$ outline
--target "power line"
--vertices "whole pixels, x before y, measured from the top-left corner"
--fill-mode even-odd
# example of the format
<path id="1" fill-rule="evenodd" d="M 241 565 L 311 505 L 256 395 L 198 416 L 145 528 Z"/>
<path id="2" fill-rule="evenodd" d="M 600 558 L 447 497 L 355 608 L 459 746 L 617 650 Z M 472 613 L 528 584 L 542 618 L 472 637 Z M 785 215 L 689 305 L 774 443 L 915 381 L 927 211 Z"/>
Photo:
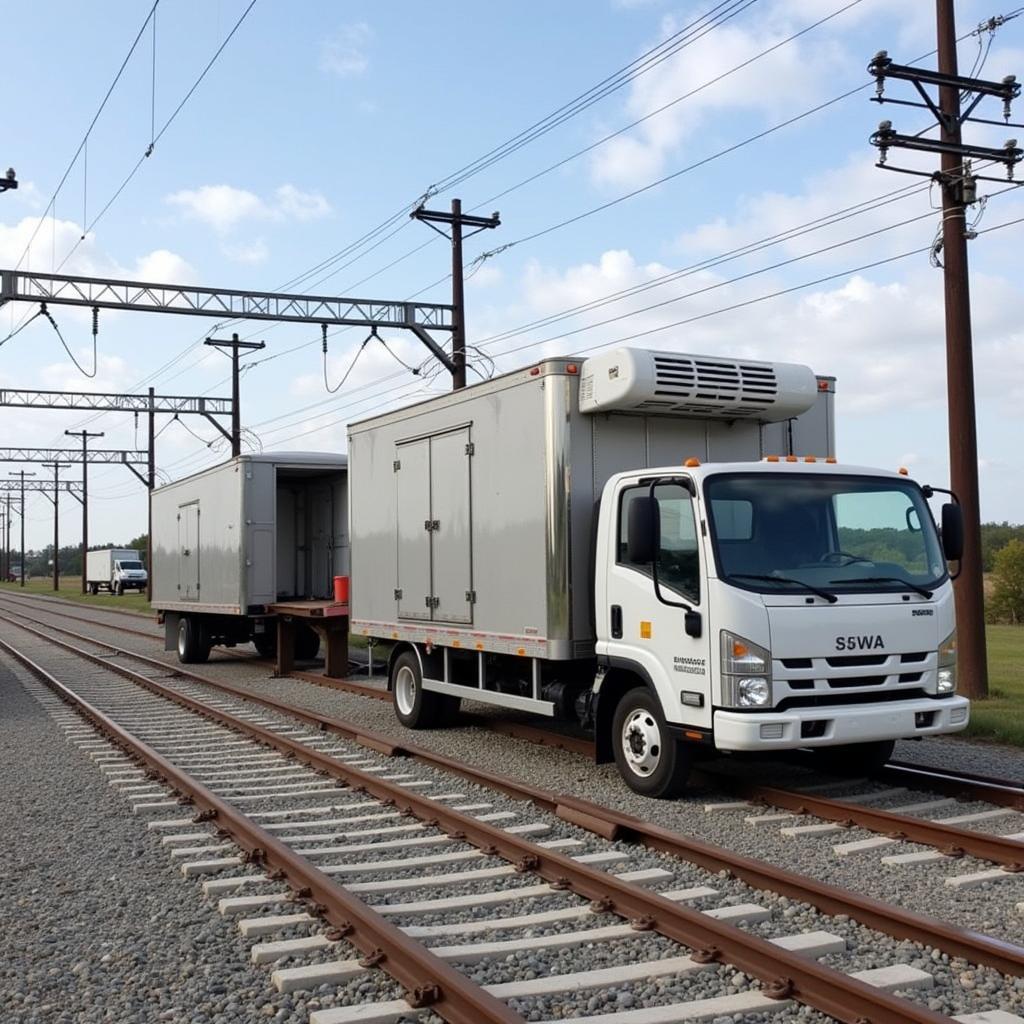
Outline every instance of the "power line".
<path id="1" fill-rule="evenodd" d="M 88 126 L 77 149 L 59 181 L 47 205 L 39 219 L 14 269 L 19 269 L 25 259 L 46 215 L 51 211 L 62 188 L 80 156 L 87 145 L 89 137 L 135 51 L 150 20 L 154 18 L 160 0 L 155 0 L 138 31 L 116 74 Z"/>

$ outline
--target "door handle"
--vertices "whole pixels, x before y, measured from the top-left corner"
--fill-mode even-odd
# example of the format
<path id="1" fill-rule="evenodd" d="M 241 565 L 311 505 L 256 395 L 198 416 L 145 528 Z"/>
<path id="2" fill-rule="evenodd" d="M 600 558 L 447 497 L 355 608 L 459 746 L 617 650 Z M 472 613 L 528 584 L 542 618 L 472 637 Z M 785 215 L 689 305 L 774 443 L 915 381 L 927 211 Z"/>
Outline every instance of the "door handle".
<path id="1" fill-rule="evenodd" d="M 611 635 L 613 639 L 620 639 L 623 635 L 623 629 L 622 608 L 618 605 L 612 605 L 610 610 L 611 616 L 610 615 Z"/>

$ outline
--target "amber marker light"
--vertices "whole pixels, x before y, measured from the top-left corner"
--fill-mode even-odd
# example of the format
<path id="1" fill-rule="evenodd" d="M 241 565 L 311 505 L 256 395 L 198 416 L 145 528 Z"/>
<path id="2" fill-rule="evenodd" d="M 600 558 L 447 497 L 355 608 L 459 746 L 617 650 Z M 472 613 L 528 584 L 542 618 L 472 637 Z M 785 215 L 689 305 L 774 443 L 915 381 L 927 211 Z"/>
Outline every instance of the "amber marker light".
<path id="1" fill-rule="evenodd" d="M 684 467 L 688 468 L 692 468 L 699 467 L 701 464 L 699 458 L 693 457 L 688 457 L 684 463 Z"/>

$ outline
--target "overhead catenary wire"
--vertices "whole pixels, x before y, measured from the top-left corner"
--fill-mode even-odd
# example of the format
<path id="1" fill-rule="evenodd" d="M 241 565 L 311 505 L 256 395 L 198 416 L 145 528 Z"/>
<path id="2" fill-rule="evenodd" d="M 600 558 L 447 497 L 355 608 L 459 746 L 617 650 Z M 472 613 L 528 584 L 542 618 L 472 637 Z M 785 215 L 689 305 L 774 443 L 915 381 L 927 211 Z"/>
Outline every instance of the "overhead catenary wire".
<path id="1" fill-rule="evenodd" d="M 87 144 L 90 135 L 140 42 L 147 26 L 154 17 L 160 0 L 155 0 L 140 27 L 105 94 L 90 122 L 77 148 L 54 190 L 48 202 L 13 269 L 19 269 L 28 255 L 32 244 L 46 216 L 52 209 L 61 190 Z"/>

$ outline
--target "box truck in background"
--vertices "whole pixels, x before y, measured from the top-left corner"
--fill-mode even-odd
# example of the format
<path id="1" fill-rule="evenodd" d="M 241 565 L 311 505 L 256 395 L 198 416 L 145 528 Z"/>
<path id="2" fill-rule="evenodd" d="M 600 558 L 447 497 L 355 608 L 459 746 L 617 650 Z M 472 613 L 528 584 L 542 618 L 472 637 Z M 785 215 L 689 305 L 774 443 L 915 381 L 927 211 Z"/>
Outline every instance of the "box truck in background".
<path id="1" fill-rule="evenodd" d="M 86 554 L 86 579 L 89 592 L 95 596 L 100 590 L 107 590 L 120 596 L 127 590 L 145 591 L 148 583 L 148 574 L 139 551 L 135 549 L 111 549 L 90 550 Z"/>
<path id="2" fill-rule="evenodd" d="M 584 360 L 553 358 L 480 384 L 349 425 L 352 632 L 392 643 L 388 679 L 398 720 L 416 729 L 445 723 L 463 699 L 580 722 L 594 733 L 599 760 L 613 760 L 632 789 L 654 797 L 678 793 L 694 760 L 715 751 L 766 751 L 811 747 L 824 759 L 869 766 L 888 757 L 896 738 L 946 733 L 967 727 L 969 703 L 957 695 L 953 596 L 946 560 L 959 558 L 962 530 L 956 505 L 943 505 L 941 535 L 927 503 L 933 492 L 900 473 L 840 465 L 834 454 L 833 381 L 803 366 L 622 349 Z"/>
<path id="3" fill-rule="evenodd" d="M 281 600 L 331 599 L 334 576 L 348 574 L 346 457 L 320 453 L 276 453 L 241 456 L 155 490 L 152 496 L 154 586 L 152 604 L 163 620 L 167 650 L 177 650 L 182 662 L 205 661 L 213 644 L 232 646 L 253 642 L 262 655 L 271 656 L 276 646 L 276 620 L 267 607 Z M 295 634 L 295 655 L 301 659 L 315 658 L 321 641 L 313 629 L 303 625 Z"/>

